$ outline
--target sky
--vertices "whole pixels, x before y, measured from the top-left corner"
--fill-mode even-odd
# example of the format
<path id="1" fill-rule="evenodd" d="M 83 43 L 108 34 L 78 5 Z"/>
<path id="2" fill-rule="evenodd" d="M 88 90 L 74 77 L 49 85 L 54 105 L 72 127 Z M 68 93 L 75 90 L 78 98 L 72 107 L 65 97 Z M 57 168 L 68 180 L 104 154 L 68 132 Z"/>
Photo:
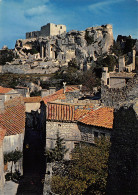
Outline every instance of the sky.
<path id="1" fill-rule="evenodd" d="M 114 39 L 116 39 L 117 35 L 123 35 L 127 36 L 130 35 L 134 38 L 138 38 L 138 0 L 0 0 L 0 50 L 4 44 L 10 48 L 14 48 L 17 39 L 25 39 L 25 33 L 37 30 L 40 30 L 41 26 L 45 25 L 48 23 L 63 24 L 67 26 L 67 31 L 74 30 L 84 30 L 89 27 L 102 25 L 107 24 L 113 24 L 113 31 Z"/>

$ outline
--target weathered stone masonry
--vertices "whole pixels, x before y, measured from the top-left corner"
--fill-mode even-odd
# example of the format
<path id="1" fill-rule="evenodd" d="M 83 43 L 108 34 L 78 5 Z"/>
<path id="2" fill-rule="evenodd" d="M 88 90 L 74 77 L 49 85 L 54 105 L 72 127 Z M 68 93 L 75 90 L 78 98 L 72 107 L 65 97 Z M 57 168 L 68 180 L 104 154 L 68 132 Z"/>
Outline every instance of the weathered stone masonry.
<path id="1" fill-rule="evenodd" d="M 102 104 L 103 102 L 105 106 L 112 106 L 116 108 L 120 108 L 123 105 L 128 104 L 130 105 L 135 102 L 138 97 L 138 77 L 137 74 L 134 78 L 129 80 L 125 87 L 118 89 L 120 88 L 109 88 L 105 85 L 102 83 L 101 90 L 101 94 Z"/>

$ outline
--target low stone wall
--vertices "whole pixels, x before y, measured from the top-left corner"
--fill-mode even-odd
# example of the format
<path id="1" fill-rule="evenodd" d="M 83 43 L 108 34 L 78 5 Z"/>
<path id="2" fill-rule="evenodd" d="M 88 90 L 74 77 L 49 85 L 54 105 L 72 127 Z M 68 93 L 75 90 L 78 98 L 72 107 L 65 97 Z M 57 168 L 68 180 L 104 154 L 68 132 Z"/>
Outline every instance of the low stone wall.
<path id="1" fill-rule="evenodd" d="M 3 154 L 3 149 L 1 144 L 0 147 L 0 194 L 3 195 L 4 193 L 3 192 L 5 180 L 4 175 L 4 167 Z"/>
<path id="2" fill-rule="evenodd" d="M 138 76 L 137 74 L 134 78 L 129 80 L 125 87 L 121 88 L 116 88 L 118 89 L 113 88 L 109 88 L 102 83 L 101 88 L 101 94 L 102 104 L 103 102 L 105 106 L 111 106 L 118 109 L 122 106 L 125 105 L 129 106 L 130 105 L 135 101 L 138 96 Z"/>

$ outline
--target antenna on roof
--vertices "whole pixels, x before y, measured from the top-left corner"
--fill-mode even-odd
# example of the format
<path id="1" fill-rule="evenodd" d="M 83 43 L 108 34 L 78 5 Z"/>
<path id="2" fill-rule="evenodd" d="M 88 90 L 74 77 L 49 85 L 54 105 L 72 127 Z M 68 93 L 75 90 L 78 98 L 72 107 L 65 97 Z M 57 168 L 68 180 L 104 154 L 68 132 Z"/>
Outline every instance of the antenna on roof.
<path id="1" fill-rule="evenodd" d="M 63 82 L 64 93 L 65 95 L 65 90 L 66 82 Z"/>

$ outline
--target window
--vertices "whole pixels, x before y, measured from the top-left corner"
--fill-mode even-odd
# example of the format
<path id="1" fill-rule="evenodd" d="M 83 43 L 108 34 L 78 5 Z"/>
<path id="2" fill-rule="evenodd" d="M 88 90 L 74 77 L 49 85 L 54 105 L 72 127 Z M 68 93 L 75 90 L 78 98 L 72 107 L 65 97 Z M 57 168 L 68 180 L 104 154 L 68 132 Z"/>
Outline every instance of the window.
<path id="1" fill-rule="evenodd" d="M 80 144 L 79 146 L 79 142 L 74 142 L 74 148 L 79 148 Z"/>
<path id="2" fill-rule="evenodd" d="M 98 132 L 94 132 L 94 140 L 95 142 L 98 137 Z"/>
<path id="3" fill-rule="evenodd" d="M 109 85 L 109 78 L 107 78 L 107 85 Z"/>
<path id="4" fill-rule="evenodd" d="M 60 29 L 62 29 L 62 26 L 60 26 Z"/>
<path id="5" fill-rule="evenodd" d="M 98 132 L 94 132 L 94 137 L 97 138 L 98 138 Z"/>

